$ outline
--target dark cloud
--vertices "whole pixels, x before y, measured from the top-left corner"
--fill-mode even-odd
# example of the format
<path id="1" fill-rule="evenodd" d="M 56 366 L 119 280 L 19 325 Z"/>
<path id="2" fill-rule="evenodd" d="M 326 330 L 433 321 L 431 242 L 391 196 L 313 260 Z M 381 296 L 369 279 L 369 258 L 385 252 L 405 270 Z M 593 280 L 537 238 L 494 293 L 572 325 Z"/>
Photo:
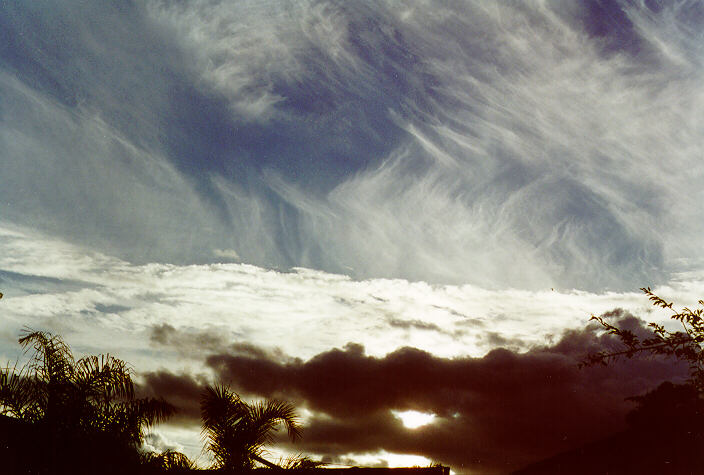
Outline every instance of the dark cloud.
<path id="1" fill-rule="evenodd" d="M 150 341 L 159 345 L 175 347 L 182 350 L 215 351 L 223 351 L 227 344 L 227 340 L 225 336 L 215 330 L 199 330 L 190 332 L 178 329 L 167 323 L 157 325 L 153 325 L 150 330 Z"/>
<path id="2" fill-rule="evenodd" d="M 397 453 L 418 454 L 450 465 L 457 471 L 503 472 L 618 430 L 624 426 L 624 415 L 633 405 L 624 398 L 649 390 L 661 381 L 686 375 L 686 368 L 673 361 L 649 358 L 637 358 L 621 361 L 609 367 L 578 368 L 577 363 L 588 353 L 604 349 L 617 349 L 619 344 L 612 336 L 598 334 L 596 325 L 585 329 L 567 331 L 556 344 L 532 349 L 524 354 L 498 348 L 481 357 L 441 358 L 415 348 L 401 348 L 383 357 L 368 356 L 361 345 L 350 343 L 341 349 L 332 349 L 307 360 L 284 358 L 250 346 L 239 351 L 214 354 L 207 358 L 207 365 L 225 382 L 241 393 L 250 396 L 287 399 L 311 410 L 314 415 L 308 422 L 302 444 L 293 449 L 338 459 L 348 454 L 384 450 Z M 180 398 L 183 404 L 197 405 L 193 377 L 158 374 L 147 375 L 147 384 L 155 393 Z M 405 428 L 392 411 L 414 410 L 437 414 L 432 424 L 413 430 Z M 620 309 L 607 316 L 623 327 L 646 333 L 643 322 Z"/>
<path id="3" fill-rule="evenodd" d="M 439 305 L 432 305 L 432 307 L 443 310 L 454 316 L 464 319 L 456 323 L 460 325 L 477 326 L 483 326 L 484 322 L 480 319 L 470 317 L 454 309 L 447 307 Z"/>
<path id="4" fill-rule="evenodd" d="M 275 359 L 281 361 L 289 358 L 279 349 L 264 349 L 246 342 L 238 341 L 233 342 L 235 336 L 221 329 L 211 328 L 202 330 L 190 327 L 184 328 L 177 328 L 167 323 L 152 325 L 149 331 L 149 338 L 151 342 L 158 345 L 175 349 L 186 356 L 190 354 L 193 358 L 201 358 L 204 353 L 224 353 L 259 359 Z"/>
<path id="5" fill-rule="evenodd" d="M 519 348 L 527 346 L 524 341 L 518 338 L 508 338 L 504 336 L 497 332 L 486 332 L 486 333 L 478 335 L 478 340 L 487 342 L 493 347 L 504 347 Z"/>
<path id="6" fill-rule="evenodd" d="M 401 328 L 405 330 L 409 330 L 413 329 L 418 330 L 432 331 L 445 334 L 452 333 L 443 329 L 438 325 L 434 323 L 426 322 L 422 320 L 405 320 L 401 318 L 389 318 L 389 325 L 396 328 Z"/>
<path id="7" fill-rule="evenodd" d="M 200 420 L 200 412 L 198 403 L 203 389 L 208 382 L 203 376 L 194 376 L 187 374 L 174 374 L 164 370 L 143 374 L 143 381 L 137 388 L 141 396 L 152 396 L 163 397 L 178 409 L 173 422 L 194 423 Z"/>
<path id="8" fill-rule="evenodd" d="M 176 332 L 176 328 L 171 325 L 164 323 L 165 324 L 155 325 L 151 327 L 150 334 L 150 340 L 154 343 L 156 343 L 164 345 L 170 343 L 171 339 Z"/>

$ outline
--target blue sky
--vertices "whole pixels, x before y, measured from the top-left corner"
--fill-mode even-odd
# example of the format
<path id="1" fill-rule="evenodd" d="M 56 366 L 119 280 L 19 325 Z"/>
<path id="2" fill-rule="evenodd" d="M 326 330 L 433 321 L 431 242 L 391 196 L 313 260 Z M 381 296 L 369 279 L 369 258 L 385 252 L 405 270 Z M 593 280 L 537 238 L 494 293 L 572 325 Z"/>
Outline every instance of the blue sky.
<path id="1" fill-rule="evenodd" d="M 583 327 L 589 315 L 620 307 L 645 313 L 637 288 L 650 285 L 695 304 L 702 279 L 703 193 L 700 185 L 704 172 L 703 6 L 701 2 L 612 1 L 515 3 L 405 0 L 156 1 L 96 2 L 5 1 L 0 4 L 0 284 L 4 293 L 1 353 L 14 356 L 16 333 L 23 324 L 58 332 L 88 352 L 106 345 L 142 368 L 198 371 L 197 359 L 150 346 L 150 331 L 164 324 L 193 335 L 205 329 L 302 359 L 352 342 L 363 343 L 368 354 L 381 357 L 407 345 L 441 357 L 480 356 L 499 345 L 523 352 L 567 328 Z"/>

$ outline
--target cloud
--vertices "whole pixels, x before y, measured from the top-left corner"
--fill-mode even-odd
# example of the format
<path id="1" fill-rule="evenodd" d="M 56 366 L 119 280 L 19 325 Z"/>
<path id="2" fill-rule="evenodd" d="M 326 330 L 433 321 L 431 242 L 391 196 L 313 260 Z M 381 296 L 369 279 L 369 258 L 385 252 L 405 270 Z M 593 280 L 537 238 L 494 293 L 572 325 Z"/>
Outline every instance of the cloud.
<path id="1" fill-rule="evenodd" d="M 291 265 L 273 240 L 269 248 L 261 234 L 275 234 L 278 217 L 263 193 L 248 186 L 243 173 L 220 188 L 223 178 L 247 167 L 235 164 L 238 158 L 252 153 L 238 149 L 224 138 L 232 136 L 227 106 L 196 87 L 191 63 L 169 32 L 150 18 L 142 3 L 116 8 L 109 2 L 98 1 L 80 8 L 62 7 L 43 9 L 11 1 L 0 23 L 3 34 L 0 74 L 0 144 L 3 150 L 0 160 L 0 209 L 5 220 L 135 262 L 213 262 L 216 249 L 235 252 L 248 260 L 274 266 Z M 257 223 L 254 218 L 259 214 L 266 215 Z"/>
<path id="2" fill-rule="evenodd" d="M 222 331 L 210 330 L 193 330 L 189 331 L 186 329 L 179 330 L 167 323 L 161 323 L 163 324 L 153 325 L 151 329 L 149 338 L 152 343 L 160 345 L 176 347 L 185 351 L 192 351 L 196 350 L 207 351 L 224 348 L 226 346 L 227 338 Z"/>
<path id="3" fill-rule="evenodd" d="M 355 454 L 374 453 L 416 454 L 451 465 L 458 472 L 502 473 L 546 456 L 624 428 L 624 415 L 632 405 L 623 398 L 650 390 L 663 380 L 682 378 L 687 372 L 686 366 L 670 360 L 637 357 L 605 367 L 578 369 L 577 364 L 586 354 L 604 349 L 615 350 L 620 344 L 611 336 L 598 334 L 594 325 L 581 330 L 566 331 L 556 343 L 520 353 L 502 349 L 493 350 L 481 357 L 442 358 L 416 348 L 404 347 L 380 357 L 367 355 L 361 345 L 350 343 L 343 348 L 328 350 L 306 360 L 268 353 L 262 350 L 230 351 L 207 357 L 207 365 L 214 370 L 219 380 L 231 384 L 235 390 L 250 397 L 280 398 L 292 401 L 313 415 L 307 416 L 302 444 L 287 448 L 337 459 Z M 192 376 L 159 372 L 146 374 L 146 386 L 155 393 L 178 399 L 186 414 L 194 414 L 198 403 L 195 380 Z M 604 315 L 618 325 L 641 334 L 648 332 L 643 321 L 618 308 Z M 418 411 L 436 416 L 432 423 L 415 429 L 405 428 L 393 411 Z"/>
<path id="4" fill-rule="evenodd" d="M 165 436 L 159 432 L 155 431 L 156 432 L 151 432 L 146 435 L 142 446 L 146 451 L 155 452 L 162 452 L 170 450 L 174 451 L 183 452 L 184 448 L 183 446 L 177 443 L 167 440 Z"/>
<path id="5" fill-rule="evenodd" d="M 260 362 L 267 371 L 305 370 L 312 360 L 383 369 L 389 358 L 422 360 L 442 374 L 453 358 L 473 369 L 483 367 L 486 352 L 507 345 L 519 366 L 560 361 L 559 351 L 528 351 L 549 336 L 559 342 L 564 328 L 581 328 L 589 315 L 620 307 L 639 315 L 651 310 L 634 289 L 649 284 L 665 297 L 689 306 L 701 298 L 702 174 L 702 6 L 697 2 L 575 2 L 516 4 L 474 2 L 294 0 L 289 3 L 151 0 L 119 6 L 103 1 L 47 7 L 9 0 L 0 21 L 0 283 L 3 287 L 0 354 L 14 360 L 17 330 L 25 325 L 60 332 L 79 352 L 112 351 L 145 371 L 200 375 L 205 354 L 214 353 Z M 382 406 L 365 424 L 387 424 Z M 333 432 L 348 422 L 336 419 L 325 426 Z M 662 323 L 669 315 L 657 310 L 649 316 Z M 491 448 L 477 447 L 477 460 Z"/>
<path id="6" fill-rule="evenodd" d="M 286 13 L 267 4 L 194 3 L 187 6 L 158 2 L 153 14 L 185 34 L 196 50 L 204 81 L 226 96 L 238 115 L 276 121 L 276 128 L 300 120 L 342 132 L 357 154 L 364 154 L 360 144 L 375 140 L 371 129 L 383 130 L 394 146 L 362 161 L 363 165 L 323 188 L 328 193 L 310 192 L 311 184 L 295 164 L 300 158 L 287 155 L 286 166 L 267 161 L 264 182 L 295 210 L 285 212 L 289 234 L 286 249 L 299 265 L 349 273 L 357 277 L 401 277 L 412 280 L 536 288 L 557 286 L 593 289 L 637 287 L 645 279 L 659 281 L 675 268 L 675 259 L 696 257 L 688 243 L 699 234 L 697 211 L 671 192 L 679 182 L 695 194 L 697 188 L 688 171 L 697 167 L 699 121 L 693 112 L 700 101 L 701 62 L 696 59 L 701 43 L 691 37 L 698 18 L 681 5 L 655 10 L 643 5 L 592 2 L 561 5 L 495 5 L 491 3 L 433 6 L 421 1 L 404 2 L 402 7 L 381 1 L 371 5 L 300 1 L 291 3 Z M 334 167 L 337 153 L 331 151 L 316 160 Z M 317 144 L 326 149 L 332 140 L 316 136 Z M 659 157 L 672 156 L 665 169 Z M 356 142 L 360 132 L 367 141 Z"/>
<path id="7" fill-rule="evenodd" d="M 400 8 L 390 27 L 412 38 L 418 55 L 437 82 L 429 111 L 409 102 L 407 113 L 397 115 L 412 139 L 377 167 L 372 167 L 339 185 L 328 197 L 333 216 L 345 216 L 344 220 L 328 220 L 327 215 L 308 215 L 312 227 L 326 229 L 331 251 L 362 272 L 370 270 L 373 275 L 400 275 L 413 279 L 448 279 L 523 287 L 563 285 L 585 288 L 618 287 L 647 277 L 659 279 L 656 269 L 663 270 L 666 253 L 680 253 L 680 234 L 671 232 L 672 226 L 697 227 L 696 212 L 670 192 L 676 175 L 687 182 L 685 168 L 661 167 L 660 156 L 675 154 L 678 162 L 697 169 L 696 156 L 682 149 L 680 134 L 695 143 L 698 124 L 682 97 L 698 102 L 700 94 L 691 79 L 702 74 L 696 63 L 685 62 L 676 67 L 653 67 L 640 58 L 622 54 L 604 56 L 599 44 L 547 5 L 533 8 L 479 5 L 445 8 L 430 16 L 420 4 L 412 15 Z M 677 203 L 678 212 L 696 213 L 671 221 L 665 202 Z M 626 6 L 631 17 L 649 14 Z M 289 190 L 287 197 L 296 204 L 298 196 Z"/>
<path id="8" fill-rule="evenodd" d="M 165 264 L 137 265 L 22 228 L 0 226 L 0 268 L 3 274 L 3 319 L 1 329 L 12 335 L 25 325 L 57 332 L 81 344 L 84 351 L 121 351 L 135 365 L 153 368 L 202 357 L 202 348 L 217 350 L 242 340 L 304 359 L 351 341 L 361 342 L 373 356 L 384 355 L 407 344 L 443 357 L 484 354 L 500 342 L 490 337 L 492 331 L 518 349 L 525 350 L 564 329 L 581 327 L 589 317 L 619 306 L 640 315 L 651 311 L 649 302 L 637 293 L 604 293 L 508 290 L 488 290 L 473 286 L 435 286 L 424 283 L 385 279 L 355 280 L 345 276 L 306 269 L 278 272 L 244 264 L 221 264 L 181 266 Z M 690 273 L 666 286 L 654 288 L 655 292 L 682 305 L 694 305 L 701 296 L 701 275 Z M 161 342 L 157 352 L 147 355 L 139 348 Z M 665 311 L 657 311 L 650 316 L 662 323 L 670 318 Z"/>
<path id="9" fill-rule="evenodd" d="M 420 320 L 404 320 L 396 318 L 391 318 L 388 323 L 392 327 L 404 329 L 415 329 L 428 331 L 432 331 L 442 333 L 447 332 L 441 328 L 437 325 L 433 323 L 427 322 Z"/>
<path id="10" fill-rule="evenodd" d="M 187 374 L 173 374 L 164 370 L 148 373 L 143 376 L 144 381 L 137 387 L 141 395 L 163 397 L 178 409 L 172 422 L 183 422 L 193 424 L 200 420 L 199 400 L 208 381 L 202 376 L 191 376 Z"/>
<path id="11" fill-rule="evenodd" d="M 28 88 L 9 75 L 0 72 L 0 89 L 3 93 L 3 114 L 0 118 L 0 142 L 3 147 L 3 181 L 0 193 L 4 219 L 19 225 L 38 228 L 77 243 L 99 249 L 111 249 L 135 259 L 143 259 L 150 248 L 158 248 L 163 256 L 176 257 L 179 253 L 175 247 L 188 245 L 176 236 L 190 234 L 188 228 L 196 223 L 207 229 L 215 220 L 213 211 L 203 205 L 192 185 L 157 151 L 140 147 L 103 119 L 98 112 L 90 109 L 73 110 L 62 105 L 54 99 Z M 188 224 L 182 222 L 183 216 L 190 216 Z"/>
<path id="12" fill-rule="evenodd" d="M 119 9 L 103 1 L 83 9 L 38 9 L 13 1 L 2 21 L 0 143 L 3 147 L 0 204 L 5 219 L 136 263 L 157 262 L 200 264 L 226 258 L 270 268 L 308 267 L 362 279 L 385 277 L 496 288 L 623 290 L 667 281 L 669 273 L 693 266 L 703 230 L 699 200 L 702 76 L 699 6 L 691 2 L 655 7 L 628 2 L 513 5 L 482 2 L 436 6 L 424 1 L 353 3 L 300 0 L 283 7 L 266 2 L 154 1 Z"/>
<path id="13" fill-rule="evenodd" d="M 622 398 L 647 389 L 673 373 L 666 363 L 636 360 L 610 369 L 576 370 L 575 361 L 585 353 L 609 343 L 582 329 L 591 313 L 600 314 L 621 306 L 610 317 L 638 329 L 640 323 L 626 313 L 630 311 L 667 324 L 668 313 L 654 309 L 641 294 L 542 291 L 491 291 L 472 286 L 439 286 L 395 280 L 356 281 L 348 277 L 304 269 L 283 273 L 241 264 L 182 266 L 159 264 L 135 265 L 21 229 L 0 228 L 0 268 L 8 277 L 3 286 L 2 352 L 8 360 L 19 356 L 16 338 L 22 325 L 57 332 L 80 354 L 108 352 L 126 360 L 142 373 L 140 380 L 146 394 L 164 395 L 184 410 L 167 437 L 184 445 L 197 447 L 197 424 L 199 391 L 216 376 L 255 396 L 288 398 L 311 412 L 306 417 L 309 431 L 303 446 L 292 449 L 343 458 L 375 453 L 419 453 L 455 465 L 476 463 L 459 454 L 459 448 L 443 449 L 425 439 L 459 433 L 477 445 L 471 453 L 492 466 L 500 463 L 492 447 L 505 445 L 513 464 L 565 448 L 616 426 L 625 408 Z M 679 305 L 695 305 L 702 288 L 694 273 L 654 291 Z M 412 435 L 387 413 L 392 410 L 413 410 L 437 414 L 435 423 Z M 543 435 L 528 444 L 521 434 L 552 410 L 555 415 Z M 463 427 L 494 427 L 494 423 L 517 428 L 517 440 L 495 428 L 465 435 Z M 376 440 L 362 431 L 384 425 Z M 334 444 L 324 440 L 325 434 L 338 435 Z M 498 445 L 481 446 L 480 440 L 494 440 Z M 507 419 L 512 413 L 518 422 Z"/>
<path id="14" fill-rule="evenodd" d="M 231 249 L 214 249 L 213 253 L 216 257 L 225 258 L 231 260 L 238 261 L 241 259 L 240 258 L 236 251 Z"/>

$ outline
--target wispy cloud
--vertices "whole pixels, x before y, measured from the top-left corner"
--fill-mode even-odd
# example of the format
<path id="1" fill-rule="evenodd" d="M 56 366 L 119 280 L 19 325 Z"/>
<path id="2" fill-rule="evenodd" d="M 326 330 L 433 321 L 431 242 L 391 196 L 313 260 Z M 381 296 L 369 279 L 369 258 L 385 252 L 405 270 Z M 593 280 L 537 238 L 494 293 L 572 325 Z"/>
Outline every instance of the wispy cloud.
<path id="1" fill-rule="evenodd" d="M 700 219 L 692 200 L 682 200 L 679 189 L 696 194 L 700 145 L 701 63 L 695 58 L 702 45 L 694 27 L 696 6 L 685 2 L 655 11 L 643 5 L 593 4 L 517 6 L 480 3 L 434 6 L 418 1 L 393 6 L 384 2 L 346 7 L 334 2 L 292 2 L 287 12 L 267 4 L 196 3 L 186 7 L 160 2 L 154 13 L 185 33 L 197 48 L 204 80 L 227 96 L 236 109 L 242 101 L 260 105 L 262 96 L 276 97 L 260 115 L 336 126 L 325 117 L 342 110 L 341 102 L 355 105 L 367 115 L 356 122 L 390 121 L 406 135 L 393 134 L 399 145 L 338 184 L 326 197 L 315 196 L 279 172 L 267 175 L 269 185 L 298 211 L 293 259 L 303 265 L 346 271 L 360 277 L 378 276 L 517 287 L 629 288 L 647 279 L 659 280 L 676 267 L 675 258 L 694 258 Z M 382 110 L 371 110 L 363 97 L 373 95 L 371 85 L 393 97 Z M 318 92 L 305 99 L 316 114 L 297 102 L 313 84 Z M 247 21 L 222 20 L 242 15 Z"/>
<path id="2" fill-rule="evenodd" d="M 405 36 L 436 82 L 426 108 L 410 101 L 396 117 L 411 139 L 377 167 L 373 167 L 338 186 L 327 198 L 331 213 L 308 213 L 310 229 L 330 238 L 324 247 L 363 274 L 426 277 L 492 285 L 539 286 L 571 286 L 585 288 L 623 287 L 647 279 L 659 279 L 674 257 L 696 256 L 684 248 L 698 239 L 698 213 L 680 193 L 680 186 L 698 195 L 690 170 L 700 170 L 699 114 L 701 69 L 696 61 L 672 63 L 658 45 L 665 47 L 666 36 L 643 57 L 623 52 L 604 54 L 600 41 L 574 25 L 578 18 L 565 18 L 565 12 L 543 6 L 529 9 L 512 6 L 475 4 L 414 14 L 401 10 L 392 27 Z M 691 30 L 670 31 L 680 47 Z M 301 196 L 281 185 L 291 203 L 302 203 Z M 649 21 L 668 21 L 667 11 L 658 16 L 647 14 Z M 636 19 L 649 12 L 629 8 L 628 14 Z"/>
<path id="3" fill-rule="evenodd" d="M 499 288 L 622 290 L 667 280 L 668 273 L 697 258 L 703 228 L 700 209 L 702 76 L 700 23 L 697 2 L 680 2 L 655 9 L 642 4 L 596 3 L 511 5 L 482 2 L 431 5 L 423 1 L 353 3 L 301 0 L 283 6 L 269 2 L 148 2 L 122 10 L 106 6 L 101 24 L 97 8 L 73 14 L 67 9 L 33 12 L 13 2 L 4 30 L 13 32 L 13 46 L 3 49 L 1 139 L 3 147 L 0 202 L 6 220 L 44 230 L 136 262 L 208 263 L 218 260 L 218 252 L 233 252 L 240 261 L 267 267 L 303 266 L 360 278 L 388 277 Z"/>

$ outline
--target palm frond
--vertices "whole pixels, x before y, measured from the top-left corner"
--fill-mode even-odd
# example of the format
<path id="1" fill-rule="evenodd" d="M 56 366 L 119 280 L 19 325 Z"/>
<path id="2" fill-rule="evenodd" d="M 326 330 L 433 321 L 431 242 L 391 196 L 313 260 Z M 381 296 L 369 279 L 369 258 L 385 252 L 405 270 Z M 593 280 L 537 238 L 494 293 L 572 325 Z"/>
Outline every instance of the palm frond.
<path id="1" fill-rule="evenodd" d="M 38 402 L 41 392 L 40 385 L 36 379 L 32 378 L 26 368 L 18 368 L 16 362 L 13 368 L 8 366 L 0 371 L 0 414 L 8 415 L 19 418 L 31 421 L 36 421 L 41 417 L 42 411 Z"/>
<path id="2" fill-rule="evenodd" d="M 171 450 L 158 453 L 154 452 L 147 452 L 142 455 L 142 464 L 148 466 L 155 468 L 156 470 L 170 472 L 189 471 L 196 468 L 195 464 L 184 454 L 180 452 Z"/>
<path id="3" fill-rule="evenodd" d="M 301 430 L 298 422 L 298 418 L 294 406 L 289 403 L 275 400 L 268 400 L 266 401 L 257 403 L 251 406 L 251 417 L 253 421 L 253 426 L 260 427 L 263 434 L 264 440 L 269 444 L 272 440 L 272 433 L 275 431 L 278 424 L 284 424 L 286 428 L 289 438 L 293 441 L 301 437 Z"/>
<path id="4" fill-rule="evenodd" d="M 214 455 L 216 467 L 235 470 L 252 468 L 255 461 L 267 466 L 276 466 L 262 458 L 263 447 L 273 441 L 273 435 L 279 424 L 285 424 L 290 439 L 294 440 L 300 436 L 300 429 L 295 409 L 291 404 L 274 400 L 250 404 L 242 401 L 238 395 L 224 385 L 206 386 L 201 399 L 202 431 L 206 444 L 206 448 Z"/>
<path id="5" fill-rule="evenodd" d="M 134 395 L 134 387 L 131 370 L 124 361 L 108 355 L 94 355 L 83 357 L 75 363 L 75 383 L 85 390 L 87 394 L 94 397 L 99 395 L 103 398 L 103 402 L 107 404 L 114 399 L 131 399 Z"/>
<path id="6" fill-rule="evenodd" d="M 69 347 L 60 337 L 45 332 L 32 330 L 28 328 L 22 329 L 22 335 L 18 341 L 25 351 L 31 347 L 34 351 L 33 362 L 34 366 L 38 371 L 38 376 L 43 377 L 48 381 L 56 377 L 62 377 L 70 374 L 73 366 L 74 360 L 72 353 Z"/>
<path id="7" fill-rule="evenodd" d="M 298 454 L 279 461 L 279 467 L 286 470 L 306 470 L 319 468 L 328 465 L 324 462 L 320 461 L 316 461 L 307 456 L 301 455 L 303 454 Z"/>
<path id="8" fill-rule="evenodd" d="M 234 425 L 244 418 L 248 416 L 248 406 L 241 400 L 237 394 L 231 391 L 227 387 L 220 385 L 212 386 L 208 385 L 205 389 L 201 397 L 201 415 L 203 431 L 222 426 Z"/>

